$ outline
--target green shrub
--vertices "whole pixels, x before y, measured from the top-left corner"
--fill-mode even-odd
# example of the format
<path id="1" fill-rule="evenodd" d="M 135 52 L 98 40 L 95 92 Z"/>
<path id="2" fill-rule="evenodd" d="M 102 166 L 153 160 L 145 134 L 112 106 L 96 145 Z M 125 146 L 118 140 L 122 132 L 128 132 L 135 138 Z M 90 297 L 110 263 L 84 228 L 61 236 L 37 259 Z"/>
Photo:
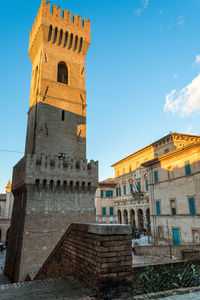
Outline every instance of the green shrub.
<path id="1" fill-rule="evenodd" d="M 161 291 L 180 288 L 195 286 L 200 285 L 200 273 L 197 269 L 196 266 L 190 263 L 186 262 L 183 271 L 177 274 L 175 265 L 165 266 L 155 268 L 154 266 L 147 266 L 146 271 L 139 276 L 138 281 L 139 286 L 142 293 L 148 293 Z"/>

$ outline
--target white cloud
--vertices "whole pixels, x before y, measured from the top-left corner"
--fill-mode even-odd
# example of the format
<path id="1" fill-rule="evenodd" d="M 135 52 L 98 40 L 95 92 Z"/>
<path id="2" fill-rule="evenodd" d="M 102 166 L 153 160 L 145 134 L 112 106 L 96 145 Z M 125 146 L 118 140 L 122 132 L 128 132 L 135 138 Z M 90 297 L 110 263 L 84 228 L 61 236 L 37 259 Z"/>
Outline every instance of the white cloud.
<path id="1" fill-rule="evenodd" d="M 195 64 L 198 65 L 200 64 L 200 54 L 197 54 L 195 58 Z"/>
<path id="2" fill-rule="evenodd" d="M 177 19 L 177 24 L 180 26 L 184 24 L 185 22 L 184 16 L 179 16 L 178 21 Z"/>
<path id="3" fill-rule="evenodd" d="M 169 111 L 173 113 L 173 114 L 177 113 L 183 117 L 184 116 L 190 115 L 196 112 L 196 113 L 200 113 L 200 74 L 195 78 L 194 78 L 192 82 L 185 87 L 180 91 L 178 93 L 176 90 L 172 90 L 169 94 L 166 95 L 166 102 L 164 106 L 164 110 L 165 112 Z"/>
<path id="4" fill-rule="evenodd" d="M 145 11 L 148 6 L 149 2 L 149 0 L 141 0 L 142 4 L 142 8 L 136 9 L 135 12 L 136 15 L 139 16 Z"/>

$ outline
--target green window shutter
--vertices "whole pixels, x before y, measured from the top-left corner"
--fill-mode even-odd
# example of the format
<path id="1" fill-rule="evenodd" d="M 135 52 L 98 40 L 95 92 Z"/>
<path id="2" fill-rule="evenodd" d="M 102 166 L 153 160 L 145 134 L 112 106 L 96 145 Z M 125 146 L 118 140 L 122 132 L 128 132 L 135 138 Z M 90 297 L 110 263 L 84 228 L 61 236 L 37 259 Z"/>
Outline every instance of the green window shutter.
<path id="1" fill-rule="evenodd" d="M 133 184 L 131 182 L 130 187 L 130 194 L 133 194 Z"/>
<path id="2" fill-rule="evenodd" d="M 191 170 L 189 161 L 186 161 L 185 164 L 185 174 L 187 175 L 191 175 Z"/>
<path id="3" fill-rule="evenodd" d="M 137 183 L 137 189 L 140 194 L 141 191 L 141 184 L 139 180 Z"/>
<path id="4" fill-rule="evenodd" d="M 113 207 L 110 207 L 110 216 L 113 216 Z"/>
<path id="5" fill-rule="evenodd" d="M 197 214 L 196 213 L 195 202 L 193 197 L 192 197 L 188 199 L 189 203 L 190 214 L 193 215 Z"/>
<path id="6" fill-rule="evenodd" d="M 121 187 L 119 187 L 119 196 L 121 196 Z"/>
<path id="7" fill-rule="evenodd" d="M 110 196 L 113 197 L 113 191 L 110 191 Z"/>
<path id="8" fill-rule="evenodd" d="M 106 216 L 106 207 L 102 207 L 102 215 L 105 216 Z"/>
<path id="9" fill-rule="evenodd" d="M 146 186 L 146 191 L 150 190 L 148 188 L 148 180 L 146 178 L 145 182 Z"/>
<path id="10" fill-rule="evenodd" d="M 103 190 L 101 190 L 101 197 L 103 197 Z"/>
<path id="11" fill-rule="evenodd" d="M 158 201 L 156 201 L 156 214 L 159 215 L 160 215 L 160 202 Z"/>
<path id="12" fill-rule="evenodd" d="M 119 195 L 119 192 L 118 188 L 119 190 L 118 186 L 116 189 L 116 197 L 120 196 Z"/>
<path id="13" fill-rule="evenodd" d="M 154 171 L 154 182 L 157 183 L 158 181 L 158 171 Z"/>
<path id="14" fill-rule="evenodd" d="M 106 190 L 106 197 L 109 197 L 109 192 L 110 191 Z"/>
<path id="15" fill-rule="evenodd" d="M 126 185 L 123 186 L 124 194 L 125 196 L 126 194 Z"/>

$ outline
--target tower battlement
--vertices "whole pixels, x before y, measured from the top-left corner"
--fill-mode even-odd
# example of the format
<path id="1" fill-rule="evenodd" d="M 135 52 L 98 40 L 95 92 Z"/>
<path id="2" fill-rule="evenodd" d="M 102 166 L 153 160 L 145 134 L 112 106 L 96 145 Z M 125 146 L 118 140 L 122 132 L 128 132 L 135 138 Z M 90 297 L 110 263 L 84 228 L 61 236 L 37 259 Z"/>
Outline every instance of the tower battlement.
<path id="1" fill-rule="evenodd" d="M 70 184 L 76 186 L 78 181 L 80 185 L 88 186 L 88 185 L 95 189 L 96 189 L 96 181 L 92 180 L 98 175 L 98 162 L 91 160 L 89 163 L 87 160 L 79 159 L 75 159 L 56 156 L 51 156 L 32 154 L 34 155 L 28 154 L 20 160 L 14 168 L 13 177 L 13 183 L 12 189 L 15 190 L 19 186 L 23 185 L 25 182 L 29 184 L 35 184 L 37 180 L 40 184 L 44 182 L 48 185 L 52 182 L 56 183 L 60 182 L 60 185 Z"/>
<path id="2" fill-rule="evenodd" d="M 64 8 L 62 12 L 60 5 L 59 7 L 55 4 L 53 4 L 51 13 L 50 2 L 45 2 L 47 1 L 43 0 L 40 7 L 36 18 L 30 33 L 29 52 L 30 53 L 37 35 L 43 26 L 43 38 L 46 42 L 50 42 L 52 38 L 53 43 L 64 48 L 71 49 L 75 49 L 79 53 L 85 54 L 88 48 L 91 41 L 91 22 L 84 17 L 82 21 L 82 17 L 77 15 L 76 13 L 72 16 L 71 12 L 70 12 L 65 9 Z M 84 46 L 84 43 L 88 44 L 86 50 Z"/>

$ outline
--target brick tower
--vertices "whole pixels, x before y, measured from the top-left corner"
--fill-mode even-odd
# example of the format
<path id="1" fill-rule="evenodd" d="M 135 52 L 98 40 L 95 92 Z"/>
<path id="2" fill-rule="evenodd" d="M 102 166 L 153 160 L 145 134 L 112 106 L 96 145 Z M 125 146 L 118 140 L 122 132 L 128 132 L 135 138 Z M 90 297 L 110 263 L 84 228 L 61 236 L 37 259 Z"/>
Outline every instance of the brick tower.
<path id="1" fill-rule="evenodd" d="M 60 7 L 54 6 L 50 13 L 50 3 L 43 0 L 34 24 L 30 34 L 29 55 L 32 63 L 32 75 L 25 155 L 14 168 L 13 172 L 12 191 L 14 195 L 14 205 L 4 273 L 14 282 L 23 281 L 28 273 L 37 271 L 50 253 L 71 222 L 95 222 L 94 195 L 98 180 L 98 163 L 93 161 L 87 163 L 86 156 L 86 102 L 85 79 L 85 58 L 90 42 L 90 22 L 75 15 L 71 21 L 71 13 L 64 9 L 62 16 Z"/>

